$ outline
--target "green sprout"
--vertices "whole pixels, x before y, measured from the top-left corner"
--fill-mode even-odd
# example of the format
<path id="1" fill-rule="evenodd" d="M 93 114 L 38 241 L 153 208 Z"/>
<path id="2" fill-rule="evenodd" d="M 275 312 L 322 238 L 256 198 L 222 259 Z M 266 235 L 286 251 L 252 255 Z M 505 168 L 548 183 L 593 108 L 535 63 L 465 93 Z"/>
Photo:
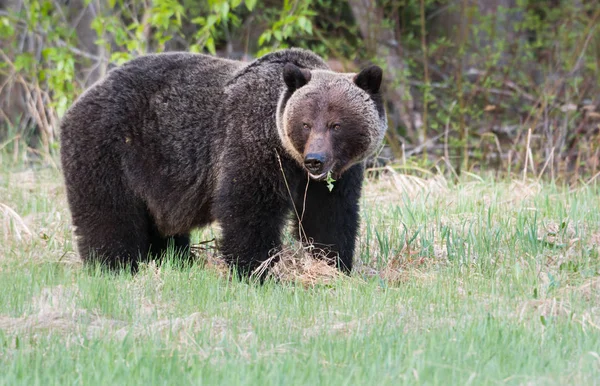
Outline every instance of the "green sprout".
<path id="1" fill-rule="evenodd" d="M 327 174 L 327 180 L 326 178 L 327 186 L 330 192 L 333 190 L 334 186 L 335 179 L 333 179 L 331 175 L 331 171 L 330 170 Z"/>

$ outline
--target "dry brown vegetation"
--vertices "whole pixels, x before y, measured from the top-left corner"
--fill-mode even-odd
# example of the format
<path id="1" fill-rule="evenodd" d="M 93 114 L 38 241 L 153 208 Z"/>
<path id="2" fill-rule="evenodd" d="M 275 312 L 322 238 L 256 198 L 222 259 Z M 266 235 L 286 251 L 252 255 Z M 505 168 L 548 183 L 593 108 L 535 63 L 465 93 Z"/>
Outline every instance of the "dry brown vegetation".
<path id="1" fill-rule="evenodd" d="M 21 316 L 0 315 L 0 329 L 10 333 L 26 331 L 42 334 L 48 331 L 85 336 L 111 331 L 110 336 L 123 340 L 127 334 L 142 335 L 148 331 L 193 335 L 195 325 L 209 323 L 217 336 L 227 327 L 227 321 L 197 312 L 185 316 L 167 317 L 171 312 L 168 302 L 160 297 L 164 274 L 160 265 L 152 262 L 143 266 L 141 272 L 127 285 L 139 303 L 138 318 L 150 321 L 142 324 L 124 322 L 77 305 L 81 295 L 77 285 L 60 285 L 44 289 L 30 301 L 31 310 Z M 444 208 L 439 221 L 447 226 L 458 227 L 466 221 L 474 221 L 481 215 L 479 211 L 462 212 L 463 207 L 496 206 L 498 211 L 514 212 L 506 220 L 505 227 L 517 227 L 514 206 L 520 204 L 524 211 L 539 211 L 535 204 L 544 190 L 543 183 L 535 180 L 513 181 L 500 191 L 476 178 L 451 187 L 441 176 L 417 177 L 388 169 L 378 179 L 366 181 L 364 204 L 367 212 L 375 211 L 379 216 L 376 224 L 367 225 L 363 222 L 360 239 L 365 241 L 372 227 L 391 232 L 400 225 L 389 214 L 390 209 L 402 202 L 414 202 L 429 208 Z M 18 264 L 34 261 L 39 263 L 54 262 L 80 269 L 81 263 L 75 251 L 69 250 L 74 245 L 62 183 L 28 173 L 8 174 L 5 192 L 10 193 L 5 203 L 0 203 L 4 252 L 4 270 L 17 271 L 6 266 L 7 260 L 14 260 L 18 250 L 25 257 Z M 419 245 L 410 242 L 408 232 L 388 252 L 383 263 L 360 255 L 352 278 L 341 275 L 330 262 L 314 257 L 313 246 L 287 245 L 260 268 L 258 273 L 270 266 L 268 276 L 281 285 L 292 284 L 307 288 L 335 286 L 340 280 L 362 286 L 374 277 L 395 288 L 411 283 L 423 286 L 434 285 L 444 267 L 451 266 L 446 242 L 435 229 L 437 223 L 422 224 L 434 234 L 432 254 L 425 253 Z M 535 261 L 525 254 L 517 259 L 524 269 L 534 269 L 539 283 L 539 298 L 521 302 L 515 311 L 505 310 L 519 320 L 534 317 L 570 317 L 593 329 L 600 324 L 600 312 L 597 307 L 574 315 L 568 297 L 575 296 L 597 304 L 600 284 L 597 277 L 580 280 L 572 280 L 557 292 L 552 292 L 549 274 L 566 281 L 577 274 L 564 269 L 569 264 L 577 264 L 583 247 L 600 248 L 600 232 L 591 233 L 578 222 L 560 223 L 546 218 L 537 230 L 536 239 L 548 249 Z M 194 245 L 192 249 L 198 264 L 220 277 L 231 279 L 229 270 L 219 256 L 213 240 Z M 328 326 L 330 332 L 339 332 L 370 321 L 350 320 Z M 45 208 L 20 216 L 17 208 L 27 211 L 29 199 L 46 201 L 38 208 Z M 508 270 L 503 265 L 508 256 L 492 256 L 500 276 Z M 377 239 L 371 238 L 369 247 L 373 256 L 383 253 Z M 561 192 L 547 194 L 546 199 L 550 204 L 565 200 Z M 460 281 L 453 287 L 458 297 L 467 297 L 464 283 Z M 143 288 L 154 287 L 154 300 L 145 295 Z M 404 310 L 417 320 L 423 317 Z M 318 326 L 306 329 L 310 336 Z M 474 260 L 470 265 L 476 267 L 479 263 Z M 371 315 L 376 319 L 383 316 Z"/>

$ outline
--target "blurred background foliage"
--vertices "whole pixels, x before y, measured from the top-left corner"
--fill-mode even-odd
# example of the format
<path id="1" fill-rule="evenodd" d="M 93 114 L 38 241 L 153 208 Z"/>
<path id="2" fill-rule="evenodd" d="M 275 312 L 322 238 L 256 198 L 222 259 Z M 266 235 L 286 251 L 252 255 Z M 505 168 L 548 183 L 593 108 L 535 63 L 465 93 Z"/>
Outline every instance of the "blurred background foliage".
<path id="1" fill-rule="evenodd" d="M 389 127 L 385 147 L 372 165 L 376 170 L 391 162 L 394 167 L 414 167 L 453 175 L 491 169 L 500 175 L 525 172 L 536 177 L 579 179 L 596 175 L 600 162 L 600 9 L 597 0 L 344 0 L 205 0 L 0 0 L 0 151 L 7 155 L 0 162 L 54 162 L 58 144 L 60 118 L 79 95 L 113 67 L 145 53 L 179 50 L 202 52 L 247 61 L 271 51 L 292 46 L 310 49 L 326 58 L 335 71 L 356 71 L 369 62 L 384 67 L 385 98 L 388 107 Z"/>

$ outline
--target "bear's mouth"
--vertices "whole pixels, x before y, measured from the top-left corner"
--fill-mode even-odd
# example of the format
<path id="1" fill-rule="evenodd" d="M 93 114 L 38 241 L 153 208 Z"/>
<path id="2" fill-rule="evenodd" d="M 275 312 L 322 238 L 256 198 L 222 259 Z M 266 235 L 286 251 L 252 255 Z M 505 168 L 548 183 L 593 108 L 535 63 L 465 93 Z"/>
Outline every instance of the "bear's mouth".
<path id="1" fill-rule="evenodd" d="M 324 179 L 326 179 L 325 178 L 329 172 L 326 172 L 316 175 L 309 172 L 308 175 L 309 173 L 310 178 L 312 178 L 314 180 L 320 181 Z"/>
<path id="2" fill-rule="evenodd" d="M 316 181 L 322 181 L 326 179 L 329 174 L 330 174 L 335 178 L 336 173 L 333 171 L 335 165 L 331 165 L 331 166 L 323 170 L 325 170 L 325 171 L 319 174 L 315 174 L 310 172 L 311 171 L 307 171 L 310 178 Z"/>

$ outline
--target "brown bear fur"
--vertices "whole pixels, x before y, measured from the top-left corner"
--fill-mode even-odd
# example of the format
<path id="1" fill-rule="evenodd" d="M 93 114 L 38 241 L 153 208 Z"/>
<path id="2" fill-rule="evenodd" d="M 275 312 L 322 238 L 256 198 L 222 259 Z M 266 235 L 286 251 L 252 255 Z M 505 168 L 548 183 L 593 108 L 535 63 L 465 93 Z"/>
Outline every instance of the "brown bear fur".
<path id="1" fill-rule="evenodd" d="M 379 88 L 382 71 L 373 65 L 357 75 L 332 73 L 321 58 L 306 50 L 290 49 L 269 54 L 250 63 L 245 63 L 198 54 L 174 53 L 143 56 L 113 70 L 101 81 L 85 92 L 68 111 L 61 124 L 61 157 L 70 208 L 81 257 L 87 262 L 97 261 L 114 268 L 126 265 L 134 267 L 150 255 L 160 256 L 171 242 L 185 254 L 191 230 L 217 221 L 222 229 L 221 254 L 244 275 L 250 273 L 280 245 L 282 229 L 293 208 L 305 205 L 302 226 L 308 239 L 327 248 L 345 272 L 351 270 L 358 225 L 358 205 L 363 177 L 362 161 L 380 145 L 386 124 Z M 303 161 L 309 148 L 324 156 L 322 165 L 338 180 L 330 193 L 321 175 L 310 181 L 305 201 L 305 190 L 309 175 Z"/>

